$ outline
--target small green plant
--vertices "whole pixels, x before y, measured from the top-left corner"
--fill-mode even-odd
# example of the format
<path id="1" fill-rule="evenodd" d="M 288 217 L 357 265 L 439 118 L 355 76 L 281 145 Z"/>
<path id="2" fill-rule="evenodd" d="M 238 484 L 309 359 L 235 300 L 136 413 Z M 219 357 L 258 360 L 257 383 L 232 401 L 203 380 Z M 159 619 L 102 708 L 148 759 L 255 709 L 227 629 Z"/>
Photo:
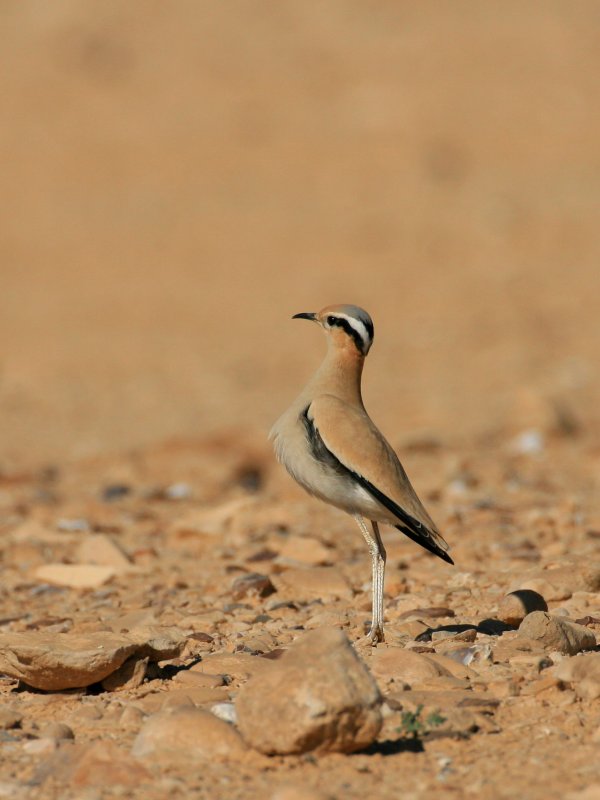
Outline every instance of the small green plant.
<path id="1" fill-rule="evenodd" d="M 424 719 L 422 717 L 423 705 L 418 705 L 415 711 L 407 711 L 402 713 L 400 728 L 397 728 L 397 732 L 408 738 L 415 739 L 421 738 L 432 730 L 445 722 L 445 718 L 435 711 L 430 714 Z"/>

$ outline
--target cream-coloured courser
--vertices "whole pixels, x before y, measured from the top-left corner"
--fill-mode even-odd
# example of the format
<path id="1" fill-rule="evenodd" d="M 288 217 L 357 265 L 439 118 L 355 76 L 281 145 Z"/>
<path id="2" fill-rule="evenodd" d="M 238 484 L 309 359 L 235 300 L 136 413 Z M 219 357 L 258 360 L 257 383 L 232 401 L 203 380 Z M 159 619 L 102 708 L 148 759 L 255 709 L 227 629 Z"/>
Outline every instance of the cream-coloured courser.
<path id="1" fill-rule="evenodd" d="M 390 524 L 448 563 L 454 564 L 447 552 L 448 546 L 417 496 L 395 452 L 368 416 L 361 397 L 361 378 L 364 360 L 372 344 L 374 333 L 372 320 L 366 311 L 354 305 L 331 305 L 316 313 L 301 313 L 294 316 L 316 322 L 326 331 L 329 349 L 322 364 L 299 397 L 274 425 L 271 432 L 277 457 L 296 481 L 310 493 L 354 516 L 369 547 L 372 559 L 372 624 L 368 636 L 373 644 L 384 640 L 383 621 L 383 595 L 386 554 L 378 527 L 379 522 Z M 371 520 L 372 534 L 364 520 Z"/>

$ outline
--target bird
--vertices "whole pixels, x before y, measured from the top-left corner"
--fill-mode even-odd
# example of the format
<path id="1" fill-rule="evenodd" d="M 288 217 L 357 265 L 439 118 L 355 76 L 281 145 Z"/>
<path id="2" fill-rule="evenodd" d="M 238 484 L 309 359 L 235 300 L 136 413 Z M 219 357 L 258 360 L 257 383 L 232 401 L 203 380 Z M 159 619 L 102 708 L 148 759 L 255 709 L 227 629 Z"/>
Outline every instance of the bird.
<path id="1" fill-rule="evenodd" d="M 449 564 L 454 563 L 448 552 L 449 547 L 419 499 L 395 451 L 369 417 L 362 401 L 361 381 L 364 362 L 374 340 L 374 327 L 371 317 L 364 309 L 352 304 L 327 305 L 321 311 L 296 313 L 292 318 L 313 321 L 325 331 L 328 343 L 327 352 L 321 365 L 299 396 L 274 424 L 269 434 L 277 459 L 308 493 L 346 512 L 354 517 L 368 546 L 372 562 L 372 619 L 366 642 L 373 645 L 385 641 L 383 599 L 386 553 L 379 529 L 379 523 L 391 525 L 417 543 Z"/>

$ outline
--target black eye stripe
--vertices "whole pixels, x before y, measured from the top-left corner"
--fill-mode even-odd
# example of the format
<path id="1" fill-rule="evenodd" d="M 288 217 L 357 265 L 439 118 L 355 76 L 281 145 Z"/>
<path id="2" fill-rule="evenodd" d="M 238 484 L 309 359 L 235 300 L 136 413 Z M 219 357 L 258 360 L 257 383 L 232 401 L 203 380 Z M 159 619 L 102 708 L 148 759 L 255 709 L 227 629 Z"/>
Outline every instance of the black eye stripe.
<path id="1" fill-rule="evenodd" d="M 330 316 L 327 319 L 329 325 L 340 327 L 352 338 L 359 352 L 364 353 L 366 344 L 359 333 L 346 319 L 337 317 Z"/>

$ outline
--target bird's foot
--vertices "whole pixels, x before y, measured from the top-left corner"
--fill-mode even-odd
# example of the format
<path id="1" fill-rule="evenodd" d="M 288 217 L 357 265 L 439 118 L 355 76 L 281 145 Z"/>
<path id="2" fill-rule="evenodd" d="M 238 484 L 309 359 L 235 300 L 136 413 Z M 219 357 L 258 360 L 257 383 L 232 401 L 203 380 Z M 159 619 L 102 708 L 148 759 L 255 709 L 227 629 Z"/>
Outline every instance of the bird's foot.
<path id="1" fill-rule="evenodd" d="M 383 626 L 379 625 L 371 628 L 368 634 L 367 633 L 367 637 L 371 642 L 372 646 L 375 646 L 379 643 L 384 643 L 385 641 Z"/>
<path id="2" fill-rule="evenodd" d="M 367 646 L 374 647 L 379 643 L 384 643 L 385 641 L 383 628 L 380 624 L 379 626 L 372 626 L 368 633 L 357 640 L 356 644 L 360 646 Z"/>

